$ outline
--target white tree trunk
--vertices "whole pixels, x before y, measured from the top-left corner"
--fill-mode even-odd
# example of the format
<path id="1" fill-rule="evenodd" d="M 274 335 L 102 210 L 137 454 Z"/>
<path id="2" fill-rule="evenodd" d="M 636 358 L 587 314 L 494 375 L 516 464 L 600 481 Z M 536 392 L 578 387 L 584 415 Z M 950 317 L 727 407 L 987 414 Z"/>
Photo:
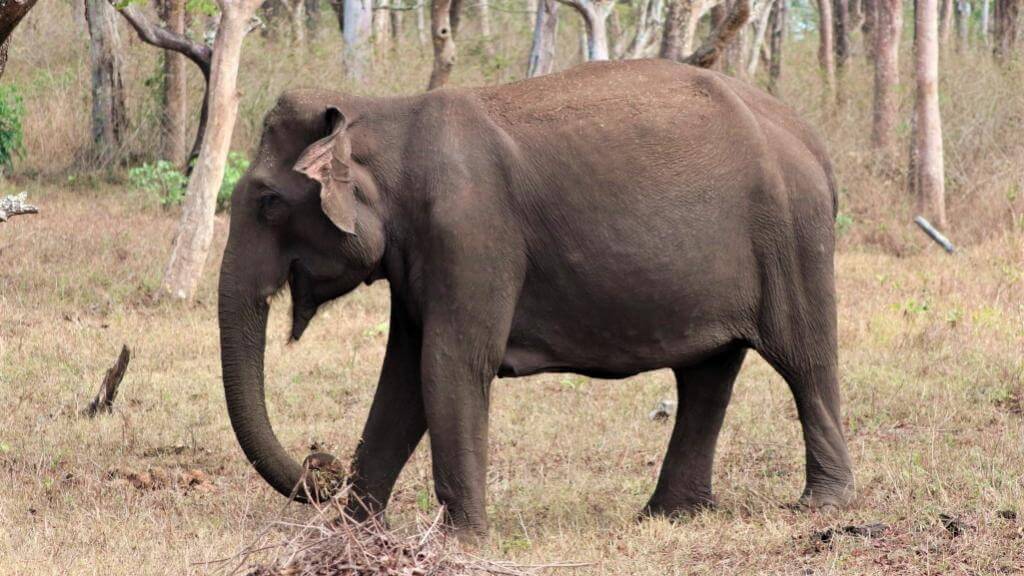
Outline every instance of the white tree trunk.
<path id="1" fill-rule="evenodd" d="M 370 40 L 372 36 L 372 0 L 344 0 L 344 19 L 345 67 L 346 77 L 350 80 L 366 80 L 372 63 L 370 57 Z"/>
<path id="2" fill-rule="evenodd" d="M 189 145 L 187 133 L 188 103 L 186 60 L 182 53 L 166 49 L 163 53 L 164 63 L 164 83 L 163 87 L 164 107 L 162 118 L 164 140 L 162 158 L 176 165 L 185 165 L 189 151 Z M 167 30 L 182 36 L 185 32 L 186 12 L 186 0 L 163 0 L 162 17 Z"/>
<path id="3" fill-rule="evenodd" d="M 372 11 L 372 33 L 375 49 L 380 53 L 387 47 L 391 40 L 390 35 L 390 0 L 376 0 L 376 6 Z"/>
<path id="4" fill-rule="evenodd" d="M 916 126 L 914 153 L 916 157 L 914 164 L 917 170 L 916 179 L 919 212 L 941 229 L 947 228 L 945 209 L 943 145 L 938 90 L 938 66 L 939 52 L 937 0 L 917 0 L 915 53 L 917 86 L 915 110 Z"/>
<path id="5" fill-rule="evenodd" d="M 607 19 L 614 7 L 614 0 L 557 0 L 570 6 L 578 12 L 584 21 L 586 40 L 586 61 L 609 60 L 609 48 L 607 24 Z"/>
<path id="6" fill-rule="evenodd" d="M 427 38 L 424 3 L 423 1 L 419 1 L 416 10 L 416 14 L 417 36 L 420 44 L 423 45 L 427 43 Z"/>
<path id="7" fill-rule="evenodd" d="M 832 7 L 831 0 L 817 0 L 819 11 L 819 48 L 818 53 L 819 63 L 828 94 L 835 93 L 836 76 L 834 48 Z"/>
<path id="8" fill-rule="evenodd" d="M 763 0 L 753 8 L 752 23 L 754 29 L 749 48 L 746 70 L 748 76 L 752 78 L 755 74 L 760 60 L 759 56 L 767 28 L 768 22 L 772 7 L 777 0 Z"/>
<path id="9" fill-rule="evenodd" d="M 452 25 L 451 0 L 432 0 L 431 9 L 431 30 L 434 52 L 434 61 L 432 71 L 428 85 L 428 91 L 443 86 L 447 83 L 454 65 L 456 56 L 456 46 L 454 40 L 454 33 Z"/>
<path id="10" fill-rule="evenodd" d="M 486 39 L 492 35 L 491 16 L 489 0 L 479 0 L 477 8 L 479 12 L 480 24 L 480 29 L 481 35 Z"/>
<path id="11" fill-rule="evenodd" d="M 533 37 L 527 72 L 527 77 L 532 77 L 550 73 L 553 69 L 555 56 L 558 24 L 558 11 L 559 3 L 555 0 L 540 0 L 537 11 Z"/>
<path id="12" fill-rule="evenodd" d="M 223 179 L 226 161 L 237 116 L 238 101 L 237 80 L 243 40 L 248 30 L 248 23 L 259 4 L 259 0 L 217 0 L 222 13 L 213 47 L 210 83 L 208 124 L 194 169 L 189 180 L 182 214 L 169 263 L 164 276 L 163 289 L 174 298 L 191 300 L 195 295 L 213 237 L 216 196 Z"/>
<path id="13" fill-rule="evenodd" d="M 981 34 L 986 46 L 990 46 L 990 38 L 989 34 L 990 30 L 990 0 L 982 0 L 982 11 L 980 23 Z"/>

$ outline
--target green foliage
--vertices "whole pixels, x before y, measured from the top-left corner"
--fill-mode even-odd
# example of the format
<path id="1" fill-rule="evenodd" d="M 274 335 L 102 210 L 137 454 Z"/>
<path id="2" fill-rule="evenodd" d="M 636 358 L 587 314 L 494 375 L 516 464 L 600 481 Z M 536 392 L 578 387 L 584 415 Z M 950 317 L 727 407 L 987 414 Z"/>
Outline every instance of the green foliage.
<path id="1" fill-rule="evenodd" d="M 0 168 L 5 175 L 13 171 L 13 162 L 16 157 L 21 157 L 24 147 L 23 137 L 24 133 L 22 123 L 25 113 L 25 109 L 22 97 L 16 85 L 0 85 Z"/>
<path id="2" fill-rule="evenodd" d="M 854 223 L 853 217 L 845 213 L 837 213 L 835 221 L 835 228 L 838 236 L 842 236 L 847 233 Z"/>
<path id="3" fill-rule="evenodd" d="M 244 153 L 232 151 L 228 156 L 222 183 L 217 195 L 217 211 L 227 210 L 230 206 L 230 200 L 234 189 L 237 183 L 248 168 L 250 163 Z"/>
<path id="4" fill-rule="evenodd" d="M 130 169 L 128 174 L 131 185 L 135 188 L 149 193 L 155 196 L 162 207 L 167 208 L 180 204 L 184 198 L 188 179 L 173 163 L 164 160 L 160 160 L 153 164 L 146 163 Z"/>
<path id="5" fill-rule="evenodd" d="M 134 188 L 147 192 L 155 196 L 161 206 L 167 208 L 181 204 L 184 199 L 189 178 L 184 174 L 171 162 L 160 160 L 153 164 L 147 163 L 129 169 L 129 181 Z M 223 180 L 217 194 L 216 207 L 217 212 L 228 210 L 234 188 L 251 163 L 243 153 L 233 151 L 228 154 Z"/>
<path id="6" fill-rule="evenodd" d="M 187 0 L 186 5 L 187 12 L 214 16 L 218 11 L 218 7 L 214 0 Z"/>

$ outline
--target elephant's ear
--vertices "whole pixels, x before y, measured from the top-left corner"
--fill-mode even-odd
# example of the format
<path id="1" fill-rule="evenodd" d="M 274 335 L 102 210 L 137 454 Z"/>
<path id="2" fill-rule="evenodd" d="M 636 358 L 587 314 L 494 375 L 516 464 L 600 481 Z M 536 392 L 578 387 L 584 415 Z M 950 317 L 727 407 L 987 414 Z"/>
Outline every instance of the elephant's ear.
<path id="1" fill-rule="evenodd" d="M 346 131 L 347 125 L 346 118 L 338 108 L 331 107 L 326 110 L 326 120 L 329 134 L 306 148 L 294 165 L 295 170 L 320 183 L 321 187 L 320 195 L 322 208 L 330 220 L 341 230 L 355 236 L 357 202 L 355 196 L 350 166 L 351 158 L 351 145 Z"/>

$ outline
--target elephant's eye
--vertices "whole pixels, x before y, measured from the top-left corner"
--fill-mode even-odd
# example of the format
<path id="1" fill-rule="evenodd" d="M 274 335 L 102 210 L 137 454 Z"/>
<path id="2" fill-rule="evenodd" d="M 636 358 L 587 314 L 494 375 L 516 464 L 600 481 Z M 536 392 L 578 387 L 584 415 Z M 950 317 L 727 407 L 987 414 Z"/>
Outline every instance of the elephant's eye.
<path id="1" fill-rule="evenodd" d="M 259 216 L 265 223 L 274 224 L 279 222 L 285 215 L 285 209 L 284 202 L 277 192 L 265 192 L 260 198 Z"/>

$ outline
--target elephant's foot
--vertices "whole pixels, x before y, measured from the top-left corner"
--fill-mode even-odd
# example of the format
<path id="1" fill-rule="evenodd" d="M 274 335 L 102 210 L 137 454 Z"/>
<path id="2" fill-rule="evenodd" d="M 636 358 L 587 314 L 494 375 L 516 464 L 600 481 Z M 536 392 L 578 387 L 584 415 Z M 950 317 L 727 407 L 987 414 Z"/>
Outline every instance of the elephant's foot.
<path id="1" fill-rule="evenodd" d="M 660 517 L 675 520 L 681 520 L 706 510 L 713 510 L 717 505 L 711 494 L 669 500 L 653 497 L 640 512 L 637 519 L 641 520 Z"/>
<path id="2" fill-rule="evenodd" d="M 798 502 L 800 508 L 816 511 L 825 512 L 845 508 L 853 502 L 855 495 L 854 484 L 852 478 L 849 479 L 809 482 Z"/>

